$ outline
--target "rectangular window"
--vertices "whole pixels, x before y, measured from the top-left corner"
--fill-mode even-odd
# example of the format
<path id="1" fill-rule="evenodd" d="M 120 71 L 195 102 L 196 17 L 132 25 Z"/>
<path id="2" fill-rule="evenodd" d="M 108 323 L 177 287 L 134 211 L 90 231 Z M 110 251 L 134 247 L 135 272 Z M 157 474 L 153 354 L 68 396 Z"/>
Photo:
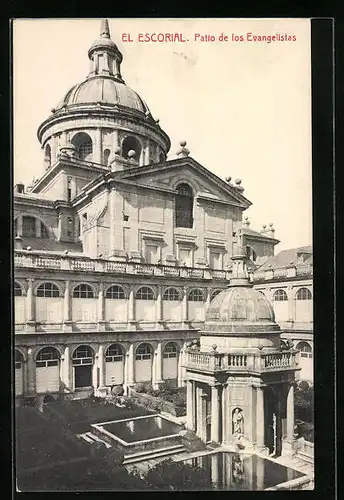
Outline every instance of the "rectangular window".
<path id="1" fill-rule="evenodd" d="M 221 270 L 222 268 L 222 255 L 220 252 L 214 251 L 210 251 L 210 256 L 209 261 L 210 259 L 209 265 L 211 269 L 217 270 Z"/>
<path id="2" fill-rule="evenodd" d="M 158 256 L 158 246 L 156 245 L 145 245 L 145 258 L 147 263 L 152 264 L 157 264 L 158 262 L 159 257 Z"/>
<path id="3" fill-rule="evenodd" d="M 182 265 L 186 265 L 188 267 L 192 267 L 192 254 L 191 249 L 184 249 L 180 248 L 179 251 L 179 260 Z"/>

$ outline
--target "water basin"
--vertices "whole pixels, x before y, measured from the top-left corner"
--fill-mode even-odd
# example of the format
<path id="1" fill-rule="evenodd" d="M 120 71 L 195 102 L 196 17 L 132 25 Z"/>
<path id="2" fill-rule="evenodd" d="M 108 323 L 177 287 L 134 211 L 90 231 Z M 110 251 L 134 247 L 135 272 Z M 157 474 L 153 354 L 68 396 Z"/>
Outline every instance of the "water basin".
<path id="1" fill-rule="evenodd" d="M 291 481 L 301 478 L 307 479 L 307 476 L 295 470 L 256 455 L 244 455 L 232 452 L 217 452 L 182 461 L 186 463 L 203 468 L 205 472 L 217 490 L 239 490 L 248 491 L 263 490 Z"/>

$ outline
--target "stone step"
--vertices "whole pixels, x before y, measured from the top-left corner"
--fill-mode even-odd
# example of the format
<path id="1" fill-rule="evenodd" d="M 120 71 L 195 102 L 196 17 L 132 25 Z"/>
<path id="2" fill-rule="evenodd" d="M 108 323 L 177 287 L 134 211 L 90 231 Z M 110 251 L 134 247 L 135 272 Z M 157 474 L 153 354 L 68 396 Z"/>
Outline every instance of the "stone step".
<path id="1" fill-rule="evenodd" d="M 158 458 L 163 458 L 167 456 L 174 455 L 185 451 L 184 446 L 182 445 L 176 445 L 169 447 L 163 448 L 156 450 L 150 450 L 126 456 L 124 461 L 124 465 L 127 465 L 139 462 L 147 462 L 151 460 L 154 460 Z"/>
<path id="2" fill-rule="evenodd" d="M 90 432 L 87 432 L 83 434 L 79 434 L 78 436 L 86 441 L 90 444 L 94 442 L 100 442 L 105 444 L 106 448 L 111 448 L 111 445 L 109 444 L 105 441 L 101 439 L 97 436 L 94 434 Z"/>

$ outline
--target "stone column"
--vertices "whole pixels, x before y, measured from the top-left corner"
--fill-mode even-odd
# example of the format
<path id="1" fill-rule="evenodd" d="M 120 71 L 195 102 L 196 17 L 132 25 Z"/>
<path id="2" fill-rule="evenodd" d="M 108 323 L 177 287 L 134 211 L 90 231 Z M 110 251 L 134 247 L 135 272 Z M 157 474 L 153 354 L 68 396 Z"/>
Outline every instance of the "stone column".
<path id="1" fill-rule="evenodd" d="M 265 447 L 265 425 L 264 402 L 264 386 L 257 386 L 256 389 L 257 393 L 256 404 L 256 443 L 258 447 Z"/>
<path id="2" fill-rule="evenodd" d="M 217 386 L 212 386 L 211 389 L 211 441 L 214 442 L 218 443 L 220 441 L 219 430 L 219 415 L 220 411 L 219 398 L 219 387 Z"/>
<path id="3" fill-rule="evenodd" d="M 27 311 L 26 317 L 28 322 L 35 322 L 35 301 L 33 293 L 33 284 L 34 280 L 30 278 L 26 281 L 28 281 L 28 286 L 26 299 Z"/>
<path id="4" fill-rule="evenodd" d="M 98 375 L 97 377 L 98 361 L 95 357 L 94 359 L 92 369 L 92 385 L 93 389 L 96 389 L 98 384 Z"/>
<path id="5" fill-rule="evenodd" d="M 178 353 L 178 372 L 177 385 L 178 387 L 182 387 L 184 385 L 183 382 L 183 369 L 184 351 L 183 349 L 180 349 Z"/>
<path id="6" fill-rule="evenodd" d="M 160 383 L 162 383 L 162 347 L 160 342 L 159 342 L 154 353 L 153 365 L 152 370 L 152 383 L 153 387 L 157 389 L 158 388 Z"/>
<path id="7" fill-rule="evenodd" d="M 104 322 L 104 293 L 103 284 L 101 283 L 99 284 L 98 303 L 98 322 Z"/>
<path id="8" fill-rule="evenodd" d="M 102 388 L 104 387 L 105 364 L 104 361 L 104 349 L 102 344 L 100 344 L 98 350 L 98 357 L 99 377 L 99 387 Z"/>
<path id="9" fill-rule="evenodd" d="M 287 441 L 291 442 L 294 438 L 294 386 L 295 385 L 291 384 L 288 392 L 287 399 Z"/>
<path id="10" fill-rule="evenodd" d="M 187 419 L 186 423 L 187 429 L 191 430 L 195 430 L 194 428 L 195 406 L 195 400 L 194 393 L 195 391 L 194 382 L 190 380 L 188 380 L 186 384 L 187 386 Z"/>
<path id="11" fill-rule="evenodd" d="M 128 321 L 130 322 L 134 322 L 135 320 L 135 303 L 134 288 L 130 289 L 129 295 L 128 308 L 129 306 L 128 315 Z"/>
<path id="12" fill-rule="evenodd" d="M 63 307 L 63 321 L 68 323 L 71 319 L 71 315 L 70 298 L 70 281 L 66 281 L 65 284 L 64 296 Z"/>
<path id="13" fill-rule="evenodd" d="M 199 438 L 201 434 L 201 399 L 202 389 L 198 386 L 196 384 L 196 434 Z"/>
<path id="14" fill-rule="evenodd" d="M 62 387 L 65 392 L 67 392 L 70 387 L 70 350 L 69 346 L 65 346 L 63 357 L 62 356 L 61 371 Z"/>
<path id="15" fill-rule="evenodd" d="M 293 295 L 293 291 L 292 286 L 288 286 L 287 288 L 288 302 L 288 321 L 290 322 L 295 321 L 293 304 L 294 300 Z"/>
<path id="16" fill-rule="evenodd" d="M 160 285 L 158 285 L 157 299 L 156 302 L 156 320 L 157 322 L 161 322 L 163 319 L 162 300 L 162 286 Z"/>
<path id="17" fill-rule="evenodd" d="M 27 392 L 28 396 L 34 396 L 36 393 L 36 364 L 34 359 L 33 352 L 31 347 L 28 347 L 27 356 Z"/>
<path id="18" fill-rule="evenodd" d="M 200 437 L 203 442 L 206 442 L 206 415 L 207 395 L 202 393 L 204 392 L 202 390 L 201 397 L 201 403 L 200 408 L 201 412 L 200 419 L 201 423 L 200 424 Z"/>
<path id="19" fill-rule="evenodd" d="M 188 321 L 188 306 L 187 295 L 188 291 L 187 287 L 184 287 L 183 291 L 182 308 L 182 321 L 184 322 Z"/>
<path id="20" fill-rule="evenodd" d="M 146 141 L 144 151 L 144 165 L 148 165 L 150 163 L 149 146 L 149 139 L 146 139 Z"/>
<path id="21" fill-rule="evenodd" d="M 126 355 L 126 370 L 125 370 L 127 377 L 126 386 L 130 386 L 134 385 L 135 381 L 134 370 L 134 362 L 135 364 L 134 355 L 134 345 L 130 344 L 128 351 Z"/>
<path id="22" fill-rule="evenodd" d="M 95 131 L 94 147 L 93 154 L 93 161 L 96 163 L 102 163 L 102 133 L 100 128 L 97 128 Z"/>
<path id="23" fill-rule="evenodd" d="M 222 422 L 222 442 L 226 442 L 228 439 L 228 430 L 229 420 L 227 416 L 228 412 L 228 403 L 227 398 L 228 392 L 228 387 L 224 384 L 222 391 L 221 403 L 222 409 L 222 414 L 221 418 Z"/>

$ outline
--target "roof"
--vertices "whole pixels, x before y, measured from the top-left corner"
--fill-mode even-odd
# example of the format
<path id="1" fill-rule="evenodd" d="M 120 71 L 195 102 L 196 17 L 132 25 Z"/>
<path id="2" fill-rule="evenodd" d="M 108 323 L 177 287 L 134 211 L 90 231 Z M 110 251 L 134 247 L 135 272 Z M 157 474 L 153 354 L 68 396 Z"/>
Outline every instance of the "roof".
<path id="1" fill-rule="evenodd" d="M 137 93 L 125 84 L 118 81 L 111 77 L 104 75 L 88 78 L 79 84 L 72 87 L 66 94 L 62 100 L 57 106 L 57 110 L 65 106 L 80 104 L 94 104 L 101 103 L 111 105 L 119 105 L 145 113 L 149 113 L 148 107 Z"/>
<path id="2" fill-rule="evenodd" d="M 275 241 L 280 241 L 275 238 L 251 229 L 249 228 L 244 227 L 242 228 L 242 232 L 244 235 L 262 238 Z"/>
<path id="3" fill-rule="evenodd" d="M 287 249 L 279 252 L 276 256 L 269 258 L 260 268 L 259 266 L 259 271 L 269 270 L 274 269 L 280 269 L 298 265 L 306 264 L 313 265 L 313 259 L 312 246 L 305 246 L 291 249 Z"/>
<path id="4" fill-rule="evenodd" d="M 71 252 L 82 253 L 83 249 L 81 243 L 65 242 L 48 239 L 43 238 L 27 237 L 22 237 L 22 246 L 24 250 L 27 246 L 31 246 L 32 250 L 40 250 L 62 252 L 67 251 Z"/>

